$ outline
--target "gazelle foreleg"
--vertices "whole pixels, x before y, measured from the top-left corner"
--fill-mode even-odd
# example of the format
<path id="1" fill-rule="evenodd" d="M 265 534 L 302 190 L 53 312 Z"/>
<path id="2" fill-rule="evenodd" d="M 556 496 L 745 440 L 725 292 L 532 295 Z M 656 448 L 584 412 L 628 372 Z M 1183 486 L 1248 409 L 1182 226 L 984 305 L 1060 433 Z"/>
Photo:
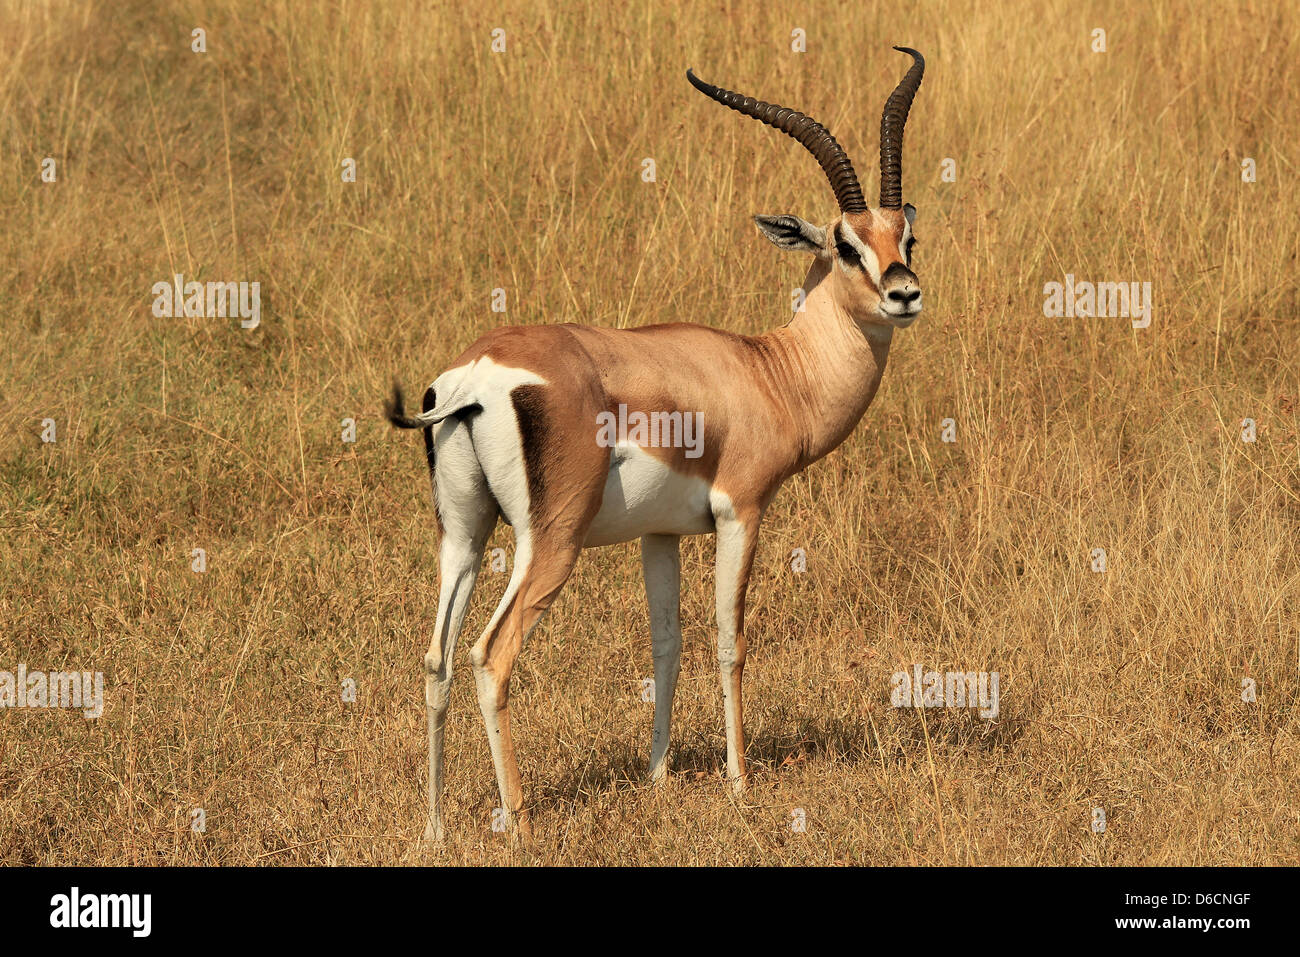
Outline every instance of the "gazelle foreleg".
<path id="1" fill-rule="evenodd" d="M 641 538 L 643 570 L 651 624 L 654 668 L 654 728 L 649 768 L 652 781 L 661 782 L 667 778 L 672 706 L 680 668 L 681 641 L 680 620 L 680 538 L 676 535 L 646 535 Z"/>
<path id="2" fill-rule="evenodd" d="M 745 599 L 755 553 L 761 513 L 738 516 L 733 508 L 715 509 L 716 537 L 716 604 L 718 624 L 718 658 L 724 702 L 727 745 L 727 776 L 735 791 L 743 791 L 746 780 L 745 745 L 743 726 L 742 679 L 746 654 L 744 626 Z"/>

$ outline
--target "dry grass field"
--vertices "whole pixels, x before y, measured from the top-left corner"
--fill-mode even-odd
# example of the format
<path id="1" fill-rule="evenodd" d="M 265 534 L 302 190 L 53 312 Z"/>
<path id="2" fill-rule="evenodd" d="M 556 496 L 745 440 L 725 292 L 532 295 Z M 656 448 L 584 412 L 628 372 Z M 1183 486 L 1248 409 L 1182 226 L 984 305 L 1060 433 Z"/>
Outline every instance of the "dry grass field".
<path id="1" fill-rule="evenodd" d="M 53 709 L 0 710 L 0 864 L 1284 864 L 1300 862 L 1300 433 L 1300 169 L 1300 11 L 1291 2 L 981 3 L 554 3 L 81 2 L 0 2 L 0 669 L 103 671 L 103 717 Z M 380 407 L 395 376 L 415 395 L 480 334 L 499 325 L 575 321 L 622 327 L 685 319 L 749 334 L 784 324 L 808 263 L 763 241 L 750 216 L 789 213 L 826 223 L 836 208 L 816 163 L 790 140 L 692 91 L 683 72 L 812 113 L 848 148 L 874 203 L 879 109 L 909 63 L 891 44 L 916 46 L 929 65 L 906 132 L 904 197 L 916 206 L 925 313 L 895 340 L 879 397 L 843 447 L 788 483 L 767 515 L 750 597 L 745 701 L 752 785 L 742 800 L 729 797 L 713 615 L 712 538 L 684 541 L 684 650 L 668 785 L 648 787 L 650 635 L 636 544 L 590 551 L 520 658 L 511 692 L 515 738 L 539 847 L 533 855 L 491 829 L 498 795 L 466 656 L 507 580 L 486 569 L 460 646 L 448 730 L 448 843 L 436 854 L 421 848 L 427 764 L 422 660 L 436 612 L 437 536 L 420 437 L 389 429 Z M 910 666 L 1000 674 L 1000 713 L 891 707 L 890 675 Z M 1152 284 L 1153 320 L 1044 317 L 1044 284 L 1065 277 Z M 153 283 L 188 279 L 261 282 L 262 320 L 154 317 Z M 507 314 L 491 311 L 492 289 L 505 289 Z M 193 28 L 206 29 L 206 53 L 191 52 Z M 504 524 L 490 544 L 511 551 Z"/>

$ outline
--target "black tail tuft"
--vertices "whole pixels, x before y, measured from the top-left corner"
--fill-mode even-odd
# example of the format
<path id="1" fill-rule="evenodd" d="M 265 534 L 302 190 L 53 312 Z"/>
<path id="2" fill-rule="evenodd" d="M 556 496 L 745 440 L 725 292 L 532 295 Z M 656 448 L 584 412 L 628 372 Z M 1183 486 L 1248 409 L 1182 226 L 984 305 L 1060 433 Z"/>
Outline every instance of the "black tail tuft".
<path id="1" fill-rule="evenodd" d="M 385 404 L 385 416 L 394 427 L 405 429 L 414 429 L 423 427 L 424 423 L 405 414 L 403 393 L 399 384 L 394 380 L 392 397 Z"/>

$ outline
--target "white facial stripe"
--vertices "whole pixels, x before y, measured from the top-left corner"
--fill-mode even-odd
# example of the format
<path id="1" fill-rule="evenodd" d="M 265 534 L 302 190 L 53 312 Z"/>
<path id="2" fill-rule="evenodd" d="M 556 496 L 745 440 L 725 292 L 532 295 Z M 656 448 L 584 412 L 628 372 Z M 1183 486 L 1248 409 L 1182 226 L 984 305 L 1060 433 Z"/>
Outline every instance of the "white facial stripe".
<path id="1" fill-rule="evenodd" d="M 841 220 L 841 235 L 848 244 L 854 248 L 867 271 L 876 289 L 880 289 L 881 276 L 878 259 L 874 252 L 858 238 L 847 220 Z"/>
<path id="2" fill-rule="evenodd" d="M 900 258 L 904 264 L 908 264 L 908 258 L 906 251 L 911 235 L 911 227 L 905 218 L 903 232 L 899 246 Z"/>

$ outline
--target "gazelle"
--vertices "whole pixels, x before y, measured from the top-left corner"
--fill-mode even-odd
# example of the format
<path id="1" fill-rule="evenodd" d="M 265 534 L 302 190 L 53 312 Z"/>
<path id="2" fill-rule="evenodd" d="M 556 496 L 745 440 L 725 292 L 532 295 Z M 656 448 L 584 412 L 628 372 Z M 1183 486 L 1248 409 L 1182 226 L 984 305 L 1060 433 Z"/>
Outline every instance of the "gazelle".
<path id="1" fill-rule="evenodd" d="M 809 252 L 814 259 L 804 282 L 805 306 L 787 325 L 754 338 L 684 322 L 617 331 L 574 324 L 499 328 L 484 335 L 427 388 L 421 414 L 407 416 L 397 386 L 386 414 L 395 427 L 423 430 L 440 535 L 440 587 L 435 629 L 424 663 L 429 740 L 429 815 L 425 838 L 440 841 L 444 725 L 452 676 L 452 658 L 489 536 L 500 516 L 514 528 L 514 569 L 502 597 L 470 657 L 507 825 L 532 840 L 511 735 L 508 693 L 512 668 L 524 642 L 562 588 L 583 549 L 640 539 L 651 624 L 654 668 L 654 726 L 649 768 L 653 781 L 667 777 L 671 707 L 680 666 L 679 538 L 715 532 L 718 657 L 724 702 L 728 779 L 740 790 L 746 779 L 741 687 L 746 654 L 745 599 L 762 515 L 784 481 L 839 446 L 860 420 L 878 389 L 895 328 L 908 327 L 922 310 L 919 280 L 910 268 L 915 208 L 902 204 L 901 151 L 905 123 L 925 66 L 919 52 L 896 46 L 915 61 L 885 104 L 881 121 L 879 208 L 868 208 L 850 160 L 829 131 L 806 115 L 711 86 L 687 71 L 693 87 L 720 103 L 789 134 L 814 155 L 831 183 L 841 215 L 820 227 L 791 215 L 755 217 L 760 231 L 780 248 Z M 610 441 L 601 424 L 614 414 L 631 421 L 639 414 L 676 424 L 690 414 L 703 430 L 703 446 L 694 450 L 638 440 Z"/>

